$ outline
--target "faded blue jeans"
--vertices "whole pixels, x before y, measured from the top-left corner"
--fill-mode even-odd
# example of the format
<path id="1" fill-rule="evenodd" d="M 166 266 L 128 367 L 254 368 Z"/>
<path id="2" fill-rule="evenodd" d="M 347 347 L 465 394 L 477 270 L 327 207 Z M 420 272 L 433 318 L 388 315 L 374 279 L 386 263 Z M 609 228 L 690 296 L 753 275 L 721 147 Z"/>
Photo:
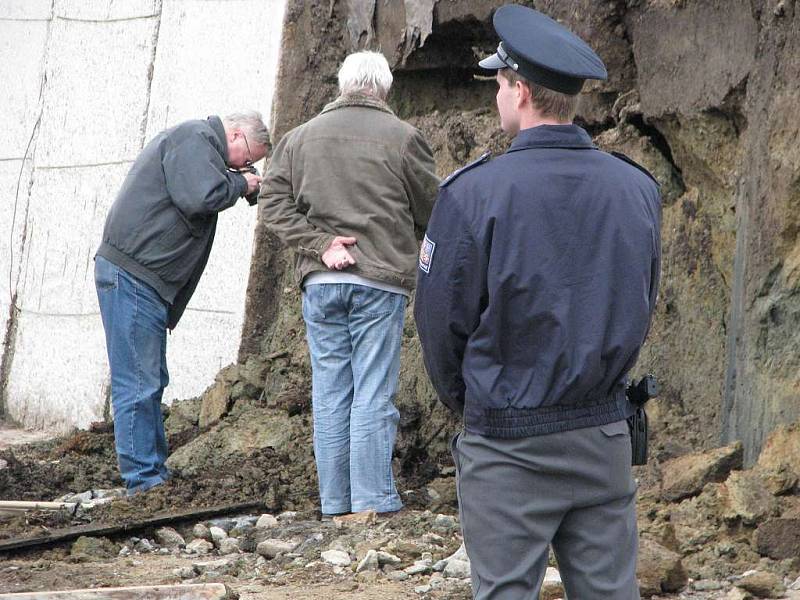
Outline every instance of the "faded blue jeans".
<path id="1" fill-rule="evenodd" d="M 169 381 L 166 359 L 166 331 L 168 306 L 153 288 L 101 256 L 95 258 L 95 282 L 106 339 L 106 344 L 111 374 L 111 392 L 114 422 L 115 443 L 120 471 L 129 494 L 145 490 L 164 482 L 169 476 L 165 463 L 168 451 L 161 411 L 162 394 Z"/>
<path id="2" fill-rule="evenodd" d="M 400 510 L 402 503 L 395 486 L 391 465 L 399 415 L 394 403 L 399 372 L 401 340 L 406 296 L 355 284 L 308 284 L 303 294 L 303 310 L 311 359 L 315 458 L 318 472 L 322 512 L 327 515 L 368 510 L 386 512 Z"/>

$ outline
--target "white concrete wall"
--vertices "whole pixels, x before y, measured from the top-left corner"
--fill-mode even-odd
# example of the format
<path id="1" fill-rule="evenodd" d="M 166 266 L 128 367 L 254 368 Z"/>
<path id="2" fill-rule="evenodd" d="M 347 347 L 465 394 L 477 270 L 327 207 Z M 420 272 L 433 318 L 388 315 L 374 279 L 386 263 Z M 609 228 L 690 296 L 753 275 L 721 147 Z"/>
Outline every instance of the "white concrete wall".
<path id="1" fill-rule="evenodd" d="M 16 335 L 7 337 L 5 415 L 26 426 L 64 431 L 102 418 L 108 389 L 108 367 L 93 280 L 93 259 L 109 206 L 139 149 L 160 130 L 186 119 L 255 107 L 269 119 L 285 0 L 0 0 L 0 101 L 4 133 L 0 138 L 0 338 L 6 332 L 12 295 L 16 293 Z M 168 339 L 168 362 L 172 379 L 164 400 L 192 397 L 204 391 L 220 368 L 235 360 L 240 337 L 256 212 L 243 201 L 220 215 L 216 240 L 206 272 L 180 325 Z"/>

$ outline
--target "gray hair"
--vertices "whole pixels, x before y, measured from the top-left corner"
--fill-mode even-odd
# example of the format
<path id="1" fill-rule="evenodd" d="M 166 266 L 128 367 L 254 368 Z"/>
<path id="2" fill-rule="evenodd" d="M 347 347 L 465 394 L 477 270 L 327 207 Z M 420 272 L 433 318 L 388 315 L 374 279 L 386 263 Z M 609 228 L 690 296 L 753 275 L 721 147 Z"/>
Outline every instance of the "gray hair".
<path id="1" fill-rule="evenodd" d="M 393 81 L 393 77 L 387 60 L 380 52 L 363 51 L 347 55 L 338 72 L 339 89 L 341 94 L 357 92 L 367 93 L 383 99 L 387 97 Z"/>
<path id="2" fill-rule="evenodd" d="M 245 130 L 252 143 L 257 143 L 268 148 L 271 146 L 269 130 L 264 123 L 260 112 L 252 110 L 238 112 L 232 113 L 224 117 L 223 121 L 226 128 Z"/>

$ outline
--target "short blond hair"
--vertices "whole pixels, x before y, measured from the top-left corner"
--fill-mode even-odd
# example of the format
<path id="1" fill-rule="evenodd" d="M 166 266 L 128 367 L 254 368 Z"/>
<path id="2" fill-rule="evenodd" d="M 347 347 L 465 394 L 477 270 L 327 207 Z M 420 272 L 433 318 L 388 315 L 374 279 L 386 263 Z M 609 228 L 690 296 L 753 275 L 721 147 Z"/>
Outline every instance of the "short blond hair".
<path id="1" fill-rule="evenodd" d="M 577 111 L 578 95 L 567 95 L 541 86 L 534 83 L 508 68 L 500 69 L 500 74 L 513 86 L 519 81 L 530 88 L 533 106 L 541 112 L 542 116 L 549 117 L 565 122 L 572 122 Z"/>

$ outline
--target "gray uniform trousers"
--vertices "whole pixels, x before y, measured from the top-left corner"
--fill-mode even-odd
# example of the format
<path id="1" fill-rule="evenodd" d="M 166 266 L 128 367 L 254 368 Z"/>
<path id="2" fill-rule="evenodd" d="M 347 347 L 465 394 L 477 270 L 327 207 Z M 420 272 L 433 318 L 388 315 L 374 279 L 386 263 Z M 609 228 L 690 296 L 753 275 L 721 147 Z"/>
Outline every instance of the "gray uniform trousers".
<path id="1" fill-rule="evenodd" d="M 454 438 L 452 448 L 456 466 L 461 525 L 467 553 L 471 561 L 473 594 L 476 600 L 538 600 L 551 543 L 569 600 L 639 600 L 636 570 L 638 540 L 635 507 L 636 484 L 632 477 L 630 439 L 626 421 L 606 425 L 518 439 L 497 439 L 463 432 Z"/>

